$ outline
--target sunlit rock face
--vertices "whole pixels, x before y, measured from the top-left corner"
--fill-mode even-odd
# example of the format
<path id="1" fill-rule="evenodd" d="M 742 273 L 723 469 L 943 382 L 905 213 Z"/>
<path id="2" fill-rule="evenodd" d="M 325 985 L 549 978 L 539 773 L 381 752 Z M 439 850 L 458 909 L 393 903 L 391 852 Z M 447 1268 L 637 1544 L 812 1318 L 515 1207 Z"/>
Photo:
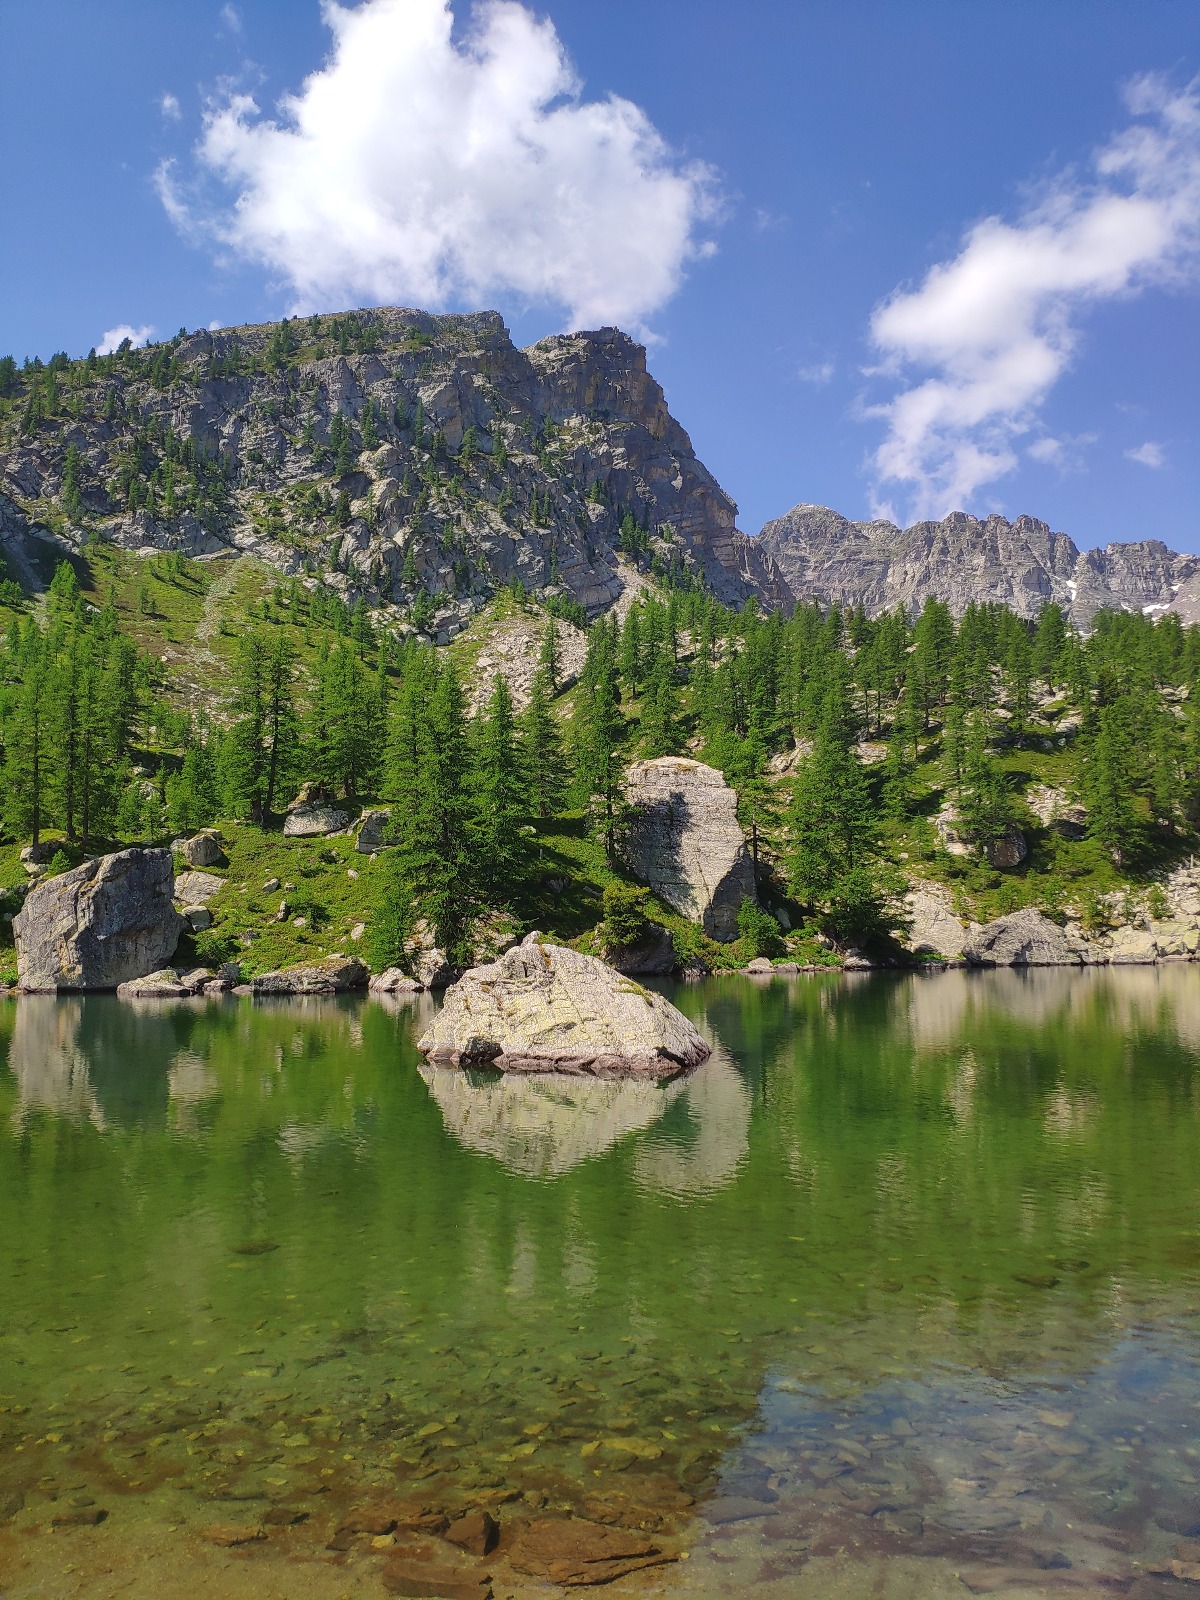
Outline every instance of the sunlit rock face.
<path id="1" fill-rule="evenodd" d="M 13 923 L 20 987 L 33 992 L 108 990 L 166 967 L 187 924 L 173 906 L 174 872 L 170 850 L 133 848 L 83 862 L 81 866 L 44 881 L 31 890 Z"/>
<path id="2" fill-rule="evenodd" d="M 700 924 L 711 937 L 727 942 L 738 937 L 737 912 L 744 898 L 756 899 L 753 865 L 737 815 L 737 795 L 717 769 L 683 757 L 664 757 L 632 764 L 625 779 L 625 798 L 629 809 L 621 831 L 620 850 L 630 870 L 679 913 Z"/>
<path id="3" fill-rule="evenodd" d="M 1048 601 L 1060 603 L 1073 623 L 1086 630 L 1101 607 L 1160 613 L 1175 610 L 1186 623 L 1200 616 L 1200 557 L 1173 552 L 1157 540 L 1119 543 L 1081 553 L 1072 539 L 1033 517 L 1021 516 L 1011 522 L 996 514 L 982 520 L 960 512 L 902 530 L 889 522 L 855 523 L 826 507 L 803 503 L 765 526 L 759 539 L 759 558 L 796 604 L 815 600 L 825 605 L 863 606 L 872 616 L 899 606 L 914 612 L 930 597 L 945 601 L 958 616 L 972 603 L 998 602 L 1032 619 Z"/>
<path id="4" fill-rule="evenodd" d="M 418 1046 L 438 1066 L 493 1066 L 505 1072 L 554 1072 L 667 1079 L 707 1058 L 711 1049 L 690 1021 L 662 996 L 646 990 L 593 956 L 549 943 L 534 932 L 494 963 L 472 968 L 447 992 L 445 1001 Z"/>

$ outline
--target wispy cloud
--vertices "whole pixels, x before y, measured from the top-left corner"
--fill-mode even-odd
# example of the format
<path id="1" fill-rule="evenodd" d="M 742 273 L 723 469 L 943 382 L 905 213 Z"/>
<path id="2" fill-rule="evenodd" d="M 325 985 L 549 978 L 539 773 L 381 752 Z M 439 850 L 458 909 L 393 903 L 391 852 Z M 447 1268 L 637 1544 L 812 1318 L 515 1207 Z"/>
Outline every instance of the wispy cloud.
<path id="1" fill-rule="evenodd" d="M 228 3 L 222 6 L 219 14 L 221 23 L 232 33 L 240 35 L 243 29 L 243 22 L 240 14 L 234 5 Z"/>
<path id="2" fill-rule="evenodd" d="M 1166 453 L 1162 444 L 1155 441 L 1147 441 L 1137 447 L 1129 449 L 1125 453 L 1126 457 L 1132 461 L 1152 469 L 1160 469 L 1166 466 Z"/>
<path id="3" fill-rule="evenodd" d="M 1074 435 L 1064 435 L 1059 437 L 1044 435 L 1028 445 L 1026 453 L 1030 458 L 1044 465 L 1053 467 L 1064 475 L 1086 471 L 1086 450 L 1098 441 L 1098 435 L 1090 432 Z"/>
<path id="4" fill-rule="evenodd" d="M 116 351 L 125 340 L 129 340 L 131 347 L 138 348 L 144 346 L 154 335 L 156 330 L 153 325 L 134 326 L 129 324 L 121 324 L 105 331 L 96 347 L 98 355 L 107 355 Z"/>
<path id="5" fill-rule="evenodd" d="M 615 96 L 588 101 L 552 24 L 513 0 L 489 0 L 476 8 L 466 38 L 455 41 L 450 0 L 371 0 L 351 8 L 324 0 L 323 17 L 333 33 L 332 55 L 268 118 L 248 94 L 232 92 L 209 110 L 197 152 L 199 183 L 191 187 L 170 164 L 159 169 L 159 189 L 173 221 L 291 284 L 296 311 L 366 299 L 440 306 L 457 300 L 482 305 L 500 295 L 563 307 L 574 325 L 620 322 L 637 327 L 675 294 L 687 265 L 711 248 L 700 236 L 716 205 L 711 171 L 677 157 L 638 106 Z M 220 200 L 205 200 L 204 180 L 218 188 Z"/>
<path id="6" fill-rule="evenodd" d="M 1017 441 L 1033 426 L 1039 408 L 1076 353 L 1084 310 L 1101 301 L 1138 294 L 1152 284 L 1195 282 L 1200 240 L 1200 79 L 1177 91 L 1153 74 L 1133 81 L 1125 95 L 1135 121 L 1095 154 L 1090 180 L 1066 174 L 1014 223 L 990 216 L 969 229 L 959 255 L 932 268 L 916 291 L 900 291 L 875 311 L 870 330 L 885 369 L 905 380 L 914 368 L 930 374 L 901 388 L 887 403 L 868 408 L 867 414 L 887 421 L 887 436 L 871 458 L 875 483 L 900 486 L 915 516 L 939 515 L 967 504 L 978 491 L 1018 466 Z"/>
<path id="7" fill-rule="evenodd" d="M 835 371 L 835 364 L 828 360 L 823 362 L 800 367 L 797 371 L 798 378 L 803 382 L 819 387 L 827 385 L 833 378 Z"/>
<path id="8" fill-rule="evenodd" d="M 182 114 L 180 103 L 177 97 L 173 93 L 167 92 L 161 96 L 159 104 L 161 112 L 164 118 L 171 121 L 180 121 Z"/>

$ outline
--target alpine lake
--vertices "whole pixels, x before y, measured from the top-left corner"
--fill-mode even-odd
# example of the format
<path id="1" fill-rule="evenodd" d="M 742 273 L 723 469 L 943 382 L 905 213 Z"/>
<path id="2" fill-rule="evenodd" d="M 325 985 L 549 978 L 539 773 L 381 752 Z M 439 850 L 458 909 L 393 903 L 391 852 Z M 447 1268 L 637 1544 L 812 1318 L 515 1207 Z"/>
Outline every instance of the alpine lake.
<path id="1" fill-rule="evenodd" d="M 715 1045 L 709 1063 L 668 1085 L 434 1072 L 414 1048 L 430 1001 L 124 1003 L 113 997 L 9 1000 L 0 1007 L 0 1595 L 185 1600 L 446 1594 L 551 1595 L 606 1579 L 627 1595 L 801 1597 L 1200 1595 L 1200 970 L 1163 968 L 730 979 L 664 988 Z M 499 1545 L 472 1551 L 444 1535 L 499 1524 Z"/>

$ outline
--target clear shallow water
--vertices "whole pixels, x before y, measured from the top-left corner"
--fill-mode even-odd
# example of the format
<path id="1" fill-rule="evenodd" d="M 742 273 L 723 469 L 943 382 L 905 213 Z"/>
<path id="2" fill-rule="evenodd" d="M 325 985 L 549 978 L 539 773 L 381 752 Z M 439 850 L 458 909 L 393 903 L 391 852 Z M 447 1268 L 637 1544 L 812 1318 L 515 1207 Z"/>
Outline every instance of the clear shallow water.
<path id="1" fill-rule="evenodd" d="M 502 1548 L 487 1562 L 500 1596 L 538 1589 L 519 1563 L 524 1524 L 567 1514 L 638 1530 L 677 1561 L 622 1580 L 634 1592 L 724 1594 L 1186 1593 L 1200 1538 L 1200 975 L 1180 967 L 1131 971 L 719 982 L 669 991 L 718 1046 L 705 1068 L 667 1087 L 473 1077 L 424 1069 L 414 1049 L 422 1012 L 364 1001 L 171 1005 L 27 998 L 0 1009 L 0 1594 L 378 1594 L 387 1554 L 362 1536 L 329 1540 L 349 1515 L 389 1494 L 448 1513 L 487 1504 L 502 1523 Z M 210 1525 L 265 1526 L 268 1538 L 228 1551 L 204 1539 Z"/>

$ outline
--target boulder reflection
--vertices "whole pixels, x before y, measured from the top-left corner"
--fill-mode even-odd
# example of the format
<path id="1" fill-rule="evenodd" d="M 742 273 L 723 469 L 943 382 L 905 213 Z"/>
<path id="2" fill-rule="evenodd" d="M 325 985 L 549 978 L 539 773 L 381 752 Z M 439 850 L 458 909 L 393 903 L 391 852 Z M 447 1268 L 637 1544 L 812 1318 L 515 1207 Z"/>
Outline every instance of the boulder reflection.
<path id="1" fill-rule="evenodd" d="M 421 1064 L 419 1071 L 442 1115 L 446 1130 L 466 1149 L 491 1156 L 514 1174 L 537 1178 L 556 1176 L 609 1150 L 625 1138 L 654 1124 L 686 1090 L 686 1080 L 677 1079 L 665 1084 L 631 1079 L 596 1079 L 563 1074 L 501 1075 Z"/>

